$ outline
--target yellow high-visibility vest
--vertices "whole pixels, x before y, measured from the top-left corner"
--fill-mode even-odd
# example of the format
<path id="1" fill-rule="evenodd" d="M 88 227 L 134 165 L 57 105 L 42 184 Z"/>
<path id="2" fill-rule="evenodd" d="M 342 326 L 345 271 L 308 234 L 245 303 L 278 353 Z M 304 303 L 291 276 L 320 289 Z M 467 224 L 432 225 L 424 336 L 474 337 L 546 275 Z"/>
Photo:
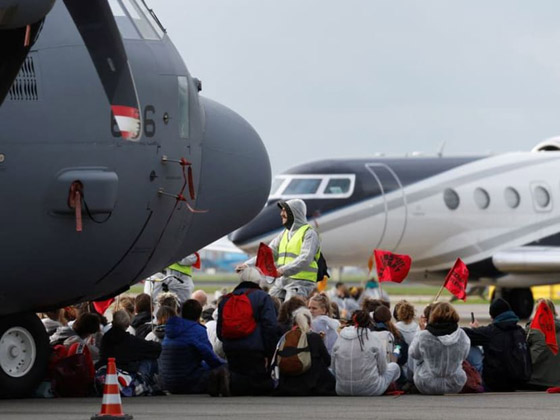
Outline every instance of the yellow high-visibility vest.
<path id="1" fill-rule="evenodd" d="M 288 241 L 288 230 L 285 230 L 280 242 L 278 249 L 278 257 L 276 262 L 279 267 L 290 263 L 300 255 L 301 248 L 306 231 L 312 227 L 308 224 L 301 226 Z M 317 262 L 320 255 L 320 248 L 316 254 L 310 265 L 299 272 L 289 277 L 298 280 L 303 280 L 316 282 L 317 278 L 318 266 Z"/>
<path id="2" fill-rule="evenodd" d="M 169 269 L 177 271 L 189 276 L 192 277 L 192 266 L 183 265 L 177 264 L 179 263 L 174 263 L 168 267 Z"/>

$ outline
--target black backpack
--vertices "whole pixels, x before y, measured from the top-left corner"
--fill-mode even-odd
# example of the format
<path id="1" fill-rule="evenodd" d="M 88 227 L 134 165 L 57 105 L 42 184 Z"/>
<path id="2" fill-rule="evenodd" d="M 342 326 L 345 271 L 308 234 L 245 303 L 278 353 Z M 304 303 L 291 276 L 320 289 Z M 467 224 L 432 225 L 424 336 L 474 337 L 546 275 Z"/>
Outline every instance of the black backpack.
<path id="1" fill-rule="evenodd" d="M 511 380 L 517 383 L 523 383 L 530 380 L 532 373 L 532 363 L 525 333 L 521 327 L 518 326 L 508 334 L 510 340 L 509 347 L 511 351 L 505 353 L 505 363 Z"/>

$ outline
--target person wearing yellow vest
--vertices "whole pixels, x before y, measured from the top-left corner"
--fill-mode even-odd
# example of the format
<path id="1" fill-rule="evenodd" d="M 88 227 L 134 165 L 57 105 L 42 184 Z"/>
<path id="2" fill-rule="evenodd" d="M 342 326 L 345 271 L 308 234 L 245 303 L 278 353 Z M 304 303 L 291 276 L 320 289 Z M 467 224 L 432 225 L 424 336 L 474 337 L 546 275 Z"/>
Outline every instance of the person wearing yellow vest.
<path id="1" fill-rule="evenodd" d="M 276 279 L 269 295 L 275 296 L 286 301 L 296 294 L 307 298 L 316 287 L 318 266 L 317 262 L 320 254 L 320 240 L 318 234 L 307 221 L 306 214 L 307 210 L 305 202 L 299 199 L 293 199 L 285 202 L 281 201 L 277 203 L 281 209 L 280 216 L 285 229 L 270 242 L 269 246 L 274 254 L 278 273 L 280 277 Z M 257 258 L 253 258 L 237 267 L 238 271 L 246 266 L 255 264 Z"/>
<path id="2" fill-rule="evenodd" d="M 155 281 L 146 282 L 144 292 L 151 295 L 154 302 L 157 300 L 157 296 L 162 292 L 174 292 L 178 297 L 180 305 L 190 298 L 194 289 L 194 283 L 192 277 L 192 267 L 198 260 L 196 253 L 193 253 L 166 268 L 163 275 L 159 273 L 152 277 L 156 277 Z"/>

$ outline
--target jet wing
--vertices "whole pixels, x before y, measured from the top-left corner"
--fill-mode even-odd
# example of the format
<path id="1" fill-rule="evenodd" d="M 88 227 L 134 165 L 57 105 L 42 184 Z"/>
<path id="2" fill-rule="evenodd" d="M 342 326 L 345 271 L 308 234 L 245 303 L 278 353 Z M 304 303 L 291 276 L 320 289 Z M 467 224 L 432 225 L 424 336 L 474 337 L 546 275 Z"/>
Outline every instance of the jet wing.
<path id="1" fill-rule="evenodd" d="M 496 253 L 492 258 L 494 266 L 500 271 L 508 273 L 560 272 L 560 247 L 552 246 L 521 246 L 523 247 L 514 248 Z"/>

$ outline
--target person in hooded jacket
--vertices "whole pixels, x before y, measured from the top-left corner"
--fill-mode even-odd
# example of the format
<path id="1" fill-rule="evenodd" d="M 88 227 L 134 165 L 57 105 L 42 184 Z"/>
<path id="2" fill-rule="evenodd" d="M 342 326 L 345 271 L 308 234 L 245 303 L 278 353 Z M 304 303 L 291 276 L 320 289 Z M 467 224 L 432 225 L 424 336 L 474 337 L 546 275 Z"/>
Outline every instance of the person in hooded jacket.
<path id="1" fill-rule="evenodd" d="M 434 394 L 457 393 L 461 391 L 467 380 L 466 374 L 462 367 L 462 362 L 467 358 L 470 347 L 470 340 L 464 331 L 458 326 L 459 315 L 450 303 L 437 303 L 432 307 L 426 329 L 418 333 L 413 340 L 409 349 L 409 356 L 417 361 L 415 366 L 413 380 L 418 391 L 423 394 Z"/>
<path id="2" fill-rule="evenodd" d="M 181 318 L 175 316 L 168 319 L 165 329 L 165 336 L 162 342 L 162 351 L 158 361 L 160 377 L 164 389 L 175 394 L 182 394 L 205 393 L 208 388 L 211 369 L 219 368 L 224 363 L 215 354 L 209 341 L 205 327 L 199 323 L 202 307 L 198 301 L 189 298 L 182 306 Z M 226 387 L 225 394 L 229 394 Z"/>
<path id="3" fill-rule="evenodd" d="M 532 367 L 532 374 L 529 383 L 530 387 L 534 389 L 544 390 L 550 387 L 560 387 L 560 352 L 554 354 L 546 343 L 545 336 L 540 330 L 529 328 L 527 337 L 527 341 L 531 355 Z M 560 320 L 558 319 L 554 303 L 550 300 L 546 298 L 545 302 L 552 312 L 554 319 L 556 339 L 557 343 L 560 344 Z M 537 307 L 541 300 L 538 300 L 536 305 Z"/>
<path id="4" fill-rule="evenodd" d="M 338 331 L 340 327 L 340 322 L 337 320 L 332 318 L 332 310 L 329 298 L 326 293 L 318 293 L 309 298 L 308 307 L 313 317 L 311 328 L 314 332 L 320 334 L 330 355 L 332 356 L 332 349 L 338 337 Z"/>
<path id="5" fill-rule="evenodd" d="M 387 363 L 386 352 L 383 344 L 375 334 L 371 332 L 372 320 L 368 312 L 364 310 L 357 310 L 353 316 L 353 326 L 343 328 L 333 348 L 332 370 L 336 378 L 336 394 L 341 395 L 364 396 L 381 395 L 386 392 L 391 383 L 397 380 L 400 375 L 400 367 L 394 362 Z"/>
<path id="6" fill-rule="evenodd" d="M 281 209 L 280 216 L 285 229 L 270 242 L 269 246 L 273 251 L 279 276 L 270 291 L 271 295 L 283 300 L 288 300 L 294 295 L 300 295 L 306 298 L 311 294 L 316 287 L 318 267 L 318 261 L 320 253 L 320 242 L 318 234 L 308 222 L 306 216 L 307 209 L 304 201 L 299 199 L 293 199 L 288 201 L 279 201 L 278 205 Z M 239 271 L 248 266 L 255 264 L 257 258 L 253 258 L 235 268 Z"/>
<path id="7" fill-rule="evenodd" d="M 244 337 L 232 339 L 223 336 L 224 313 L 224 307 L 232 297 L 224 296 L 218 306 L 217 333 L 218 339 L 223 343 L 223 349 L 227 359 L 230 376 L 230 390 L 232 395 L 262 395 L 270 393 L 274 385 L 268 370 L 278 339 L 277 315 L 274 303 L 269 295 L 261 289 L 259 285 L 262 279 L 262 274 L 254 267 L 247 267 L 240 272 L 240 282 L 233 291 L 233 295 L 245 294 L 250 302 L 256 327 L 251 333 Z"/>
<path id="8" fill-rule="evenodd" d="M 469 337 L 473 346 L 482 346 L 484 354 L 482 368 L 482 378 L 486 389 L 495 392 L 511 392 L 522 388 L 525 384 L 523 379 L 515 377 L 508 366 L 508 360 L 512 360 L 512 355 L 515 350 L 512 344 L 514 334 L 524 333 L 523 329 L 518 325 L 519 319 L 512 310 L 508 302 L 501 298 L 497 298 L 491 303 L 489 311 L 492 319 L 492 324 L 481 328 L 477 321 L 470 324 L 472 328 L 463 328 Z M 520 349 L 520 351 L 528 353 L 528 348 Z M 528 354 L 526 360 L 530 360 Z"/>
<path id="9" fill-rule="evenodd" d="M 152 331 L 152 304 L 150 294 L 142 293 L 137 295 L 135 299 L 135 314 L 131 321 L 131 326 L 134 330 L 134 335 L 140 338 L 145 338 L 148 333 Z"/>
<path id="10" fill-rule="evenodd" d="M 302 334 L 306 334 L 311 358 L 311 365 L 308 370 L 298 375 L 294 376 L 285 375 L 280 372 L 276 395 L 303 396 L 330 396 L 335 395 L 335 378 L 329 370 L 331 363 L 331 358 L 320 335 L 311 330 L 312 315 L 307 308 L 301 307 L 294 312 L 293 327 L 300 330 Z"/>

